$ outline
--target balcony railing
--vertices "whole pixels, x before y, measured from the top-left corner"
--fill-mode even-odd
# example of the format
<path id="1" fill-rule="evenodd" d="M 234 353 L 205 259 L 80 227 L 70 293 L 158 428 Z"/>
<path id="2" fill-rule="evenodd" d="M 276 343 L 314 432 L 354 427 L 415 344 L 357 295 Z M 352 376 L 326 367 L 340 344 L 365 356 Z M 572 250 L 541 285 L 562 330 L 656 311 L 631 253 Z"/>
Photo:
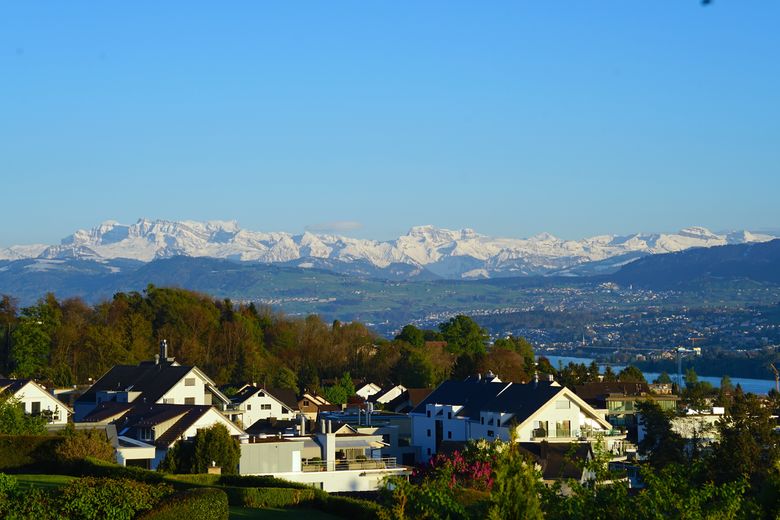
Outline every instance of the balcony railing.
<path id="1" fill-rule="evenodd" d="M 377 469 L 394 469 L 398 468 L 395 456 L 376 459 L 340 459 L 328 462 L 319 460 L 311 461 L 302 461 L 302 472 L 335 471 L 364 470 Z"/>

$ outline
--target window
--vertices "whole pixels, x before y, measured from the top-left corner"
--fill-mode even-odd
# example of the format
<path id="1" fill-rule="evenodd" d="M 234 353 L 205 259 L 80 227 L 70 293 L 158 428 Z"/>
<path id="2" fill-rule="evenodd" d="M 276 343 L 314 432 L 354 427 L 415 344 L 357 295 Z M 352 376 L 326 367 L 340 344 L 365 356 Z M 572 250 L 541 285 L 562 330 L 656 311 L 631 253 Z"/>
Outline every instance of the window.
<path id="1" fill-rule="evenodd" d="M 485 422 L 484 417 L 481 417 L 480 420 L 481 424 L 483 424 L 483 426 Z"/>
<path id="2" fill-rule="evenodd" d="M 447 417 L 449 418 L 447 419 L 452 419 L 452 412 L 448 412 Z"/>
<path id="3" fill-rule="evenodd" d="M 287 415 L 289 412 L 290 411 L 286 408 L 282 408 L 282 413 L 283 415 Z"/>
<path id="4" fill-rule="evenodd" d="M 193 397 L 186 397 L 185 400 L 184 399 L 186 405 L 195 405 L 195 398 Z"/>
<path id="5" fill-rule="evenodd" d="M 556 437 L 571 437 L 571 421 L 567 420 L 562 421 L 556 421 Z"/>
<path id="6" fill-rule="evenodd" d="M 303 406 L 309 406 L 310 404 L 308 400 L 303 400 Z"/>
<path id="7" fill-rule="evenodd" d="M 429 448 L 427 448 L 427 454 L 430 455 L 431 455 L 431 449 Z"/>
<path id="8" fill-rule="evenodd" d="M 431 437 L 431 430 L 429 429 L 427 429 L 427 437 Z"/>
<path id="9" fill-rule="evenodd" d="M 488 437 L 494 437 L 494 431 L 492 430 L 488 430 L 487 433 Z"/>
<path id="10" fill-rule="evenodd" d="M 570 409 L 571 405 L 571 401 L 567 399 L 562 399 L 564 400 L 560 400 L 556 401 L 556 409 Z"/>
<path id="11" fill-rule="evenodd" d="M 138 431 L 138 435 L 140 440 L 145 441 L 149 441 L 153 440 L 153 430 L 150 428 L 139 428 Z"/>
<path id="12" fill-rule="evenodd" d="M 249 411 L 251 411 L 252 407 L 251 403 L 246 405 L 246 410 Z"/>
<path id="13" fill-rule="evenodd" d="M 270 404 L 261 404 L 260 410 L 270 410 L 272 409 L 272 405 Z"/>
<path id="14" fill-rule="evenodd" d="M 427 417 L 431 417 L 431 412 L 429 409 L 426 413 Z"/>
<path id="15" fill-rule="evenodd" d="M 31 414 L 34 415 L 39 415 L 41 411 L 41 403 L 37 401 L 33 401 L 35 402 L 31 402 Z"/>
<path id="16" fill-rule="evenodd" d="M 448 439 L 452 439 L 452 432 L 450 431 L 448 431 L 447 434 Z"/>
<path id="17" fill-rule="evenodd" d="M 163 400 L 163 404 L 175 404 L 175 399 L 173 398 L 164 398 Z"/>
<path id="18" fill-rule="evenodd" d="M 185 386 L 195 386 L 196 384 L 196 379 L 194 378 L 185 378 Z"/>

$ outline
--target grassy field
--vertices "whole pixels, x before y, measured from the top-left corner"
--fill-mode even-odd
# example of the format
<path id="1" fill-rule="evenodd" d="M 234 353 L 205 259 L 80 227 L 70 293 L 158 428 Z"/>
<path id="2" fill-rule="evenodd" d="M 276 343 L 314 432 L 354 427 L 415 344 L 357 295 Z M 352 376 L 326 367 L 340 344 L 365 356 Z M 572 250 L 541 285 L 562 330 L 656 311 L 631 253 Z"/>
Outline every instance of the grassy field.
<path id="1" fill-rule="evenodd" d="M 300 518 L 305 518 L 308 520 L 338 520 L 338 517 L 313 509 L 298 508 L 282 509 L 271 508 L 267 509 L 259 509 L 235 507 L 230 506 L 230 520 L 290 520 Z"/>
<path id="2" fill-rule="evenodd" d="M 27 474 L 21 474 L 17 475 L 13 475 L 23 487 L 37 487 L 43 489 L 48 489 L 57 488 L 66 485 L 77 477 L 62 475 Z"/>

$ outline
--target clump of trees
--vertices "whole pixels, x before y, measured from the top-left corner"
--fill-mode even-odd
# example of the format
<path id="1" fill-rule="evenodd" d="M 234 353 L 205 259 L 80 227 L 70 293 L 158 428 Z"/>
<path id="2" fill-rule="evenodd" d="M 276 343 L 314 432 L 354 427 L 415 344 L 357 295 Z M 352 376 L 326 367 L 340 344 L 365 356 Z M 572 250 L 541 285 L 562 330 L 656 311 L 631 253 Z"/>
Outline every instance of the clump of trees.
<path id="1" fill-rule="evenodd" d="M 240 456 L 240 443 L 231 436 L 227 428 L 221 424 L 216 424 L 208 428 L 200 429 L 192 440 L 178 441 L 167 453 L 165 459 L 161 462 L 159 470 L 173 473 L 206 473 L 209 467 L 213 465 L 220 467 L 223 474 L 233 474 L 237 473 Z"/>
<path id="2" fill-rule="evenodd" d="M 353 380 L 368 380 L 381 384 L 399 383 L 411 388 L 432 387 L 451 377 L 461 378 L 474 373 L 493 371 L 505 380 L 528 381 L 534 374 L 533 348 L 525 339 L 514 337 L 500 339 L 490 346 L 488 332 L 469 317 L 460 315 L 440 324 L 437 330 L 421 330 L 409 324 L 392 340 L 381 338 L 362 323 L 324 322 L 319 316 L 293 317 L 251 304 L 219 300 L 187 290 L 149 286 L 142 292 L 118 293 L 110 300 L 91 306 L 76 298 L 59 301 L 50 293 L 35 305 L 20 309 L 12 297 L 0 297 L 0 321 L 4 334 L 0 335 L 0 372 L 20 377 L 30 377 L 60 385 L 83 384 L 98 378 L 114 365 L 136 363 L 153 358 L 160 338 L 169 340 L 169 352 L 181 363 L 198 365 L 220 385 L 230 384 L 237 387 L 249 382 L 301 391 L 305 389 L 324 391 L 322 380 L 340 378 L 347 372 Z M 355 389 L 332 384 L 335 402 L 345 401 Z"/>

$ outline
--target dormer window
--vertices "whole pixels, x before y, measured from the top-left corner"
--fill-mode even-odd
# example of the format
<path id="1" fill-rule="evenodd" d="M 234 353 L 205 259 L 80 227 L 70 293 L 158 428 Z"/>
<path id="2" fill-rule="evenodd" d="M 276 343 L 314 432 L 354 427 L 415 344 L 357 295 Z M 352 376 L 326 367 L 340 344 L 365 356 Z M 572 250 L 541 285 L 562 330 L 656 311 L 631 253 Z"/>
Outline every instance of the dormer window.
<path id="1" fill-rule="evenodd" d="M 146 441 L 152 441 L 153 439 L 153 429 L 151 428 L 139 428 L 138 431 L 139 440 Z"/>

